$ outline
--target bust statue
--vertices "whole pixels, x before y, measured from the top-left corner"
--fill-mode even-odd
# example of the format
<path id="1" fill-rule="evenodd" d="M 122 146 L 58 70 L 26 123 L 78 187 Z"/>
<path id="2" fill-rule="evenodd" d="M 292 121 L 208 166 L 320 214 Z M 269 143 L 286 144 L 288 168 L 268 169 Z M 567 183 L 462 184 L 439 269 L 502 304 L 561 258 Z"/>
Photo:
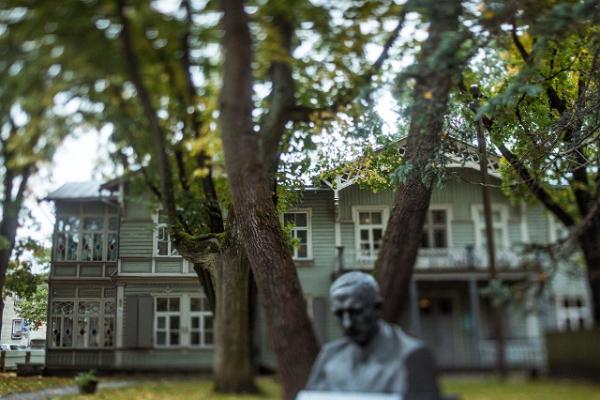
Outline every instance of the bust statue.
<path id="1" fill-rule="evenodd" d="M 313 366 L 306 389 L 310 391 L 340 392 L 381 393 L 399 394 L 401 399 L 412 400 L 436 400 L 440 399 L 432 355 L 423 342 L 406 334 L 398 326 L 385 322 L 380 318 L 381 298 L 377 282 L 371 275 L 360 272 L 351 272 L 343 275 L 334 281 L 330 289 L 332 310 L 339 322 L 344 336 L 323 346 Z"/>

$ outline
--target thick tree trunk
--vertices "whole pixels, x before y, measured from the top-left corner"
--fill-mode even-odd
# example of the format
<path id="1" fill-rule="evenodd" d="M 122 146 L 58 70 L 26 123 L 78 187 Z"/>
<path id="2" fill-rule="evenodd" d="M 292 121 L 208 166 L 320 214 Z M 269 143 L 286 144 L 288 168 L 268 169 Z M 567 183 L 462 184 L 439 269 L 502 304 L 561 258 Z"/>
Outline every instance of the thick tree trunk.
<path id="1" fill-rule="evenodd" d="M 254 393 L 258 390 L 254 382 L 254 370 L 252 360 L 252 348 L 250 315 L 249 292 L 249 264 L 242 247 L 242 243 L 236 241 L 224 249 L 217 261 L 216 280 L 216 286 L 215 353 L 214 371 L 215 391 L 223 393 Z"/>
<path id="2" fill-rule="evenodd" d="M 10 257 L 14 248 L 15 244 L 16 233 L 18 225 L 18 214 L 20 207 L 20 202 L 17 207 L 13 202 L 5 202 L 3 205 L 4 208 L 2 221 L 0 221 L 0 236 L 6 240 L 5 245 L 0 251 L 0 332 L 2 329 L 2 319 L 4 307 L 4 288 Z"/>
<path id="3" fill-rule="evenodd" d="M 220 102 L 220 117 L 226 166 L 232 194 L 235 213 L 238 219 L 246 252 L 251 264 L 261 303 L 265 311 L 271 344 L 277 359 L 278 370 L 286 398 L 291 399 L 303 388 L 318 351 L 317 341 L 307 314 L 305 302 L 296 270 L 282 232 L 274 205 L 265 167 L 261 162 L 257 134 L 253 131 L 252 109 L 252 49 L 248 21 L 242 0 L 222 0 L 223 18 L 225 32 L 223 45 L 225 53 L 223 84 Z"/>
<path id="4" fill-rule="evenodd" d="M 424 221 L 429 205 L 432 189 L 431 167 L 435 156 L 439 150 L 449 94 L 456 67 L 454 57 L 460 43 L 448 41 L 449 34 L 457 32 L 458 18 L 460 11 L 460 1 L 444 0 L 431 5 L 429 36 L 425 42 L 419 57 L 418 76 L 413 95 L 413 102 L 410 127 L 405 155 L 405 165 L 410 169 L 409 176 L 398 186 L 393 207 L 376 265 L 376 269 L 384 300 L 383 318 L 393 323 L 398 321 L 404 300 L 407 292 L 420 245 Z"/>
<path id="5" fill-rule="evenodd" d="M 580 236 L 579 241 L 580 246 L 583 252 L 586 263 L 588 279 L 591 292 L 592 307 L 594 326 L 600 326 L 600 216 L 597 216 L 590 224 L 589 228 Z"/>

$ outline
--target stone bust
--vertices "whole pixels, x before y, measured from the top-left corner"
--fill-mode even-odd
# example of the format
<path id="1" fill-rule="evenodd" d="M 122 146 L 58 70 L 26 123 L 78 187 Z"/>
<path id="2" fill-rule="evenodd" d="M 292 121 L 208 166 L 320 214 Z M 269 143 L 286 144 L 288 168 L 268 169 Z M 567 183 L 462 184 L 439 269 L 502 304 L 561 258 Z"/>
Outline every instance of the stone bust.
<path id="1" fill-rule="evenodd" d="M 378 284 L 371 275 L 360 272 L 351 272 L 343 275 L 334 281 L 330 289 L 330 295 L 333 312 L 339 321 L 344 336 L 323 346 L 312 369 L 306 389 L 310 391 L 376 393 L 399 394 L 401 399 L 412 400 L 436 400 L 440 399 L 432 355 L 423 342 L 407 335 L 397 326 L 387 323 L 380 318 L 381 298 Z"/>

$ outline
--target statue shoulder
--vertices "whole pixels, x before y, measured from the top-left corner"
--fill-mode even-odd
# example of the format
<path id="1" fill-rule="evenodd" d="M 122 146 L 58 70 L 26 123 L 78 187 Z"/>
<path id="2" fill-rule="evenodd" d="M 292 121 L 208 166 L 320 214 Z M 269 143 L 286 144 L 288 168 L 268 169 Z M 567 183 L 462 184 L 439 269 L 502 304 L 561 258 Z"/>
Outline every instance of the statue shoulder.
<path id="1" fill-rule="evenodd" d="M 341 350 L 346 347 L 347 347 L 349 342 L 347 338 L 343 337 L 338 339 L 331 341 L 325 344 L 321 347 L 320 354 L 320 358 L 322 355 L 326 357 L 330 355 L 337 354 Z"/>
<path id="2" fill-rule="evenodd" d="M 415 352 L 430 352 L 426 344 L 423 340 L 419 339 L 408 334 L 401 328 L 397 325 L 389 324 L 393 330 L 400 343 L 404 353 L 408 354 Z"/>

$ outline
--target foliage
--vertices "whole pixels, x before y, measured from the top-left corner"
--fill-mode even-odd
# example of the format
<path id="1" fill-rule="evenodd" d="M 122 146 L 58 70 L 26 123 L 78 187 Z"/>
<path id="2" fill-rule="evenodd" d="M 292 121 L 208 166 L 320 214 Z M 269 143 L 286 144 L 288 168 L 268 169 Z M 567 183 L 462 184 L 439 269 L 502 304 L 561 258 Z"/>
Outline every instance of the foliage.
<path id="1" fill-rule="evenodd" d="M 46 283 L 38 284 L 37 290 L 30 296 L 25 298 L 21 298 L 16 305 L 16 312 L 27 321 L 30 329 L 35 330 L 39 329 L 43 324 L 47 322 L 48 302 L 48 286 Z"/>
<path id="2" fill-rule="evenodd" d="M 31 239 L 27 238 L 18 241 L 14 247 L 13 254 L 8 266 L 4 291 L 7 293 L 15 295 L 22 299 L 29 300 L 36 295 L 38 289 L 46 280 L 46 274 L 37 274 L 33 272 L 34 264 L 40 266 L 48 266 L 50 255 L 49 249 L 42 244 Z"/>
<path id="3" fill-rule="evenodd" d="M 95 370 L 89 370 L 87 371 L 81 372 L 77 374 L 74 378 L 74 381 L 76 385 L 80 386 L 84 386 L 89 384 L 90 383 L 98 380 Z"/>

